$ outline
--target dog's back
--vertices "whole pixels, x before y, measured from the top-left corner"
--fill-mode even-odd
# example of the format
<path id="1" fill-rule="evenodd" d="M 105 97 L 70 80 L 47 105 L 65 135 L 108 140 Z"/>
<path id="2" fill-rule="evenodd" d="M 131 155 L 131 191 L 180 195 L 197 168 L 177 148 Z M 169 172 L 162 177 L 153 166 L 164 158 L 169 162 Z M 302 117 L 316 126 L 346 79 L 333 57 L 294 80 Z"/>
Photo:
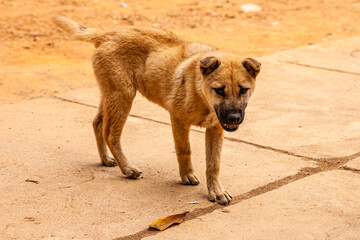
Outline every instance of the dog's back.
<path id="1" fill-rule="evenodd" d="M 54 18 L 54 22 L 60 27 L 73 35 L 75 39 L 90 42 L 94 44 L 96 48 L 93 57 L 93 63 L 94 71 L 102 91 L 112 90 L 127 87 L 129 88 L 134 87 L 138 90 L 150 100 L 164 107 L 163 103 L 166 99 L 159 99 L 160 94 L 156 91 L 170 91 L 171 83 L 162 82 L 165 80 L 171 81 L 176 67 L 189 55 L 194 54 L 199 47 L 193 46 L 186 54 L 185 49 L 191 43 L 183 39 L 169 31 L 159 29 L 139 27 L 125 27 L 107 31 L 85 27 L 63 16 L 58 16 Z M 113 77 L 116 76 L 126 77 L 131 79 L 118 79 Z M 133 86 L 124 86 L 124 84 L 131 82 Z M 164 61 L 164 65 L 160 64 Z"/>

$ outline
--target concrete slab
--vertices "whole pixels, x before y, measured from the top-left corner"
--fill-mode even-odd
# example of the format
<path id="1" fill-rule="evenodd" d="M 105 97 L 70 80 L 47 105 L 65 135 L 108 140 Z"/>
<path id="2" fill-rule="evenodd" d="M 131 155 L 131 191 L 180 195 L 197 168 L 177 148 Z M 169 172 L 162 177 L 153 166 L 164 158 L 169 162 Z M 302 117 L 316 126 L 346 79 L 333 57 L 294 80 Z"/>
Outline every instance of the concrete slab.
<path id="1" fill-rule="evenodd" d="M 359 151 L 360 141 L 360 95 L 360 76 L 307 68 L 294 65 L 265 62 L 257 83 L 257 88 L 247 110 L 247 115 L 243 125 L 238 131 L 231 135 L 244 140 L 289 151 L 301 155 L 318 158 L 327 157 L 335 157 L 351 155 Z"/>
<path id="2" fill-rule="evenodd" d="M 51 98 L 43 98 L 17 104 L 1 105 L 0 110 L 3 116 L 0 120 L 0 178 L 1 184 L 0 197 L 0 236 L 5 239 L 110 239 L 134 233 L 147 227 L 149 223 L 161 217 L 214 204 L 206 200 L 204 137 L 202 133 L 192 132 L 191 137 L 194 167 L 201 182 L 199 186 L 184 186 L 179 184 L 178 170 L 170 126 L 130 117 L 124 131 L 123 140 L 124 150 L 128 157 L 143 170 L 143 179 L 131 180 L 123 178 L 118 168 L 108 168 L 100 166 L 91 125 L 92 119 L 96 113 L 96 109 Z M 294 174 L 301 168 L 313 165 L 297 158 L 226 140 L 224 144 L 221 178 L 225 187 L 235 196 L 278 179 Z M 199 201 L 200 205 L 188 205 L 188 201 Z"/>
<path id="3" fill-rule="evenodd" d="M 360 157 L 355 159 L 354 159 L 350 161 L 346 164 L 346 166 L 360 171 Z"/>
<path id="4" fill-rule="evenodd" d="M 293 49 L 286 51 L 277 53 L 268 57 L 268 59 L 273 61 L 274 59 L 283 62 L 289 62 L 306 66 L 313 68 L 328 69 L 333 71 L 337 71 L 350 74 L 360 75 L 360 70 L 359 66 L 360 60 L 360 37 L 351 38 L 335 41 L 325 42 L 321 44 L 311 45 L 306 46 L 299 48 Z"/>
<path id="5" fill-rule="evenodd" d="M 360 175 L 345 171 L 334 171 L 317 174 L 289 184 L 278 189 L 228 207 L 197 218 L 145 239 L 164 239 L 168 240 L 183 239 L 270 239 L 354 239 L 360 239 L 360 205 L 358 204 L 360 196 Z"/>

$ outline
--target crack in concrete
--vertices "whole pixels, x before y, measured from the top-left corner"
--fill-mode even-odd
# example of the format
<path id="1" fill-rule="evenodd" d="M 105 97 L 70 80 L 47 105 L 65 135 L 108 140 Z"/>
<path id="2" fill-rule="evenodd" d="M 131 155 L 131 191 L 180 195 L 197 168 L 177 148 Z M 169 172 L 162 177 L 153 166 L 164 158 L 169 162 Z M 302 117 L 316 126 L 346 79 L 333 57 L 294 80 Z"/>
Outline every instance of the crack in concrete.
<path id="1" fill-rule="evenodd" d="M 290 61 L 284 61 L 278 60 L 278 62 L 290 64 L 296 65 L 304 67 L 318 69 L 322 70 L 335 72 L 340 73 L 349 74 L 353 75 L 360 76 L 360 73 L 348 71 L 335 69 L 323 67 L 310 65 L 296 62 Z"/>

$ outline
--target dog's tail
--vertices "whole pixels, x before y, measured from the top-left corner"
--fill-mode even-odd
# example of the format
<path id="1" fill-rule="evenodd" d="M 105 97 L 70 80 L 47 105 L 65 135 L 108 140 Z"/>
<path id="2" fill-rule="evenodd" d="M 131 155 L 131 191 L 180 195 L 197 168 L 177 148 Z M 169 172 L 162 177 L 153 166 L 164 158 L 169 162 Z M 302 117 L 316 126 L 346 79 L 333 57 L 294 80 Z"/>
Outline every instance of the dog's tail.
<path id="1" fill-rule="evenodd" d="M 94 43 L 96 47 L 100 45 L 100 43 L 104 41 L 104 31 L 103 31 L 99 29 L 87 28 L 81 25 L 70 19 L 63 16 L 57 16 L 53 18 L 53 19 L 57 26 L 70 33 L 75 37 L 75 39 Z"/>

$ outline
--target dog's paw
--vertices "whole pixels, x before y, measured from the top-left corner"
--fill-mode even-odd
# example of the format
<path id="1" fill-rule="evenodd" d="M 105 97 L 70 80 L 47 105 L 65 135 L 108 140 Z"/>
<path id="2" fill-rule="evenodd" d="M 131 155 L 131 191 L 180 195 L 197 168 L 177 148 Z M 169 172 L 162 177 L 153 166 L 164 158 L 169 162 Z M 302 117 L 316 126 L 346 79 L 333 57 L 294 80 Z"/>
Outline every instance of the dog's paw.
<path id="1" fill-rule="evenodd" d="M 220 204 L 224 205 L 228 205 L 231 201 L 232 197 L 230 193 L 227 191 L 221 191 L 209 190 L 209 195 L 208 199 L 213 202 L 218 202 Z"/>
<path id="2" fill-rule="evenodd" d="M 192 173 L 188 173 L 183 176 L 181 176 L 182 182 L 182 184 L 187 185 L 198 185 L 200 183 L 197 177 Z"/>
<path id="3" fill-rule="evenodd" d="M 125 174 L 127 178 L 134 179 L 138 178 L 142 173 L 142 171 L 138 168 L 134 166 L 130 166 L 132 167 L 126 167 L 123 172 Z"/>
<path id="4" fill-rule="evenodd" d="M 115 158 L 108 157 L 107 158 L 102 160 L 102 165 L 108 167 L 118 166 L 117 165 L 117 164 L 115 160 L 113 159 Z"/>

